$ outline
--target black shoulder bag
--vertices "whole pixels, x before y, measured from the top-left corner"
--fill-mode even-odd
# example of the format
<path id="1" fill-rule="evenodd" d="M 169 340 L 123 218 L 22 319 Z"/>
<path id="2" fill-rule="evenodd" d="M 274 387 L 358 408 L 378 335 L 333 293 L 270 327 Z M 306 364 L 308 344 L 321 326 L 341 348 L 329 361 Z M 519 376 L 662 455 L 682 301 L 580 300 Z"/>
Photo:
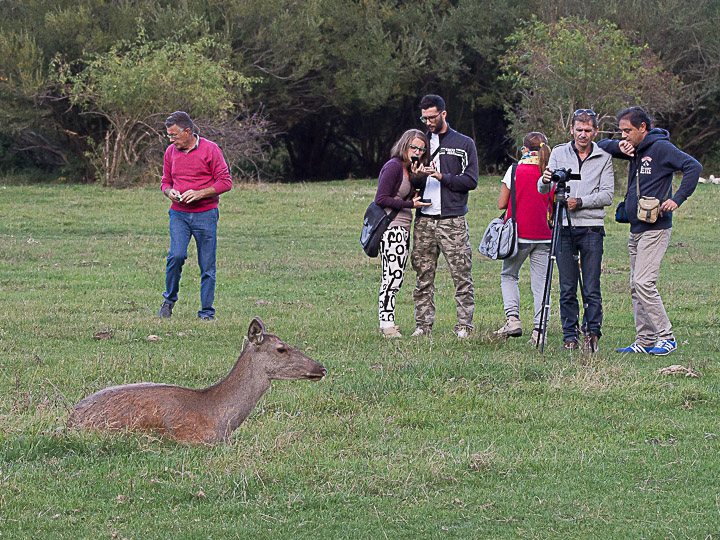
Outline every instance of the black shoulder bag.
<path id="1" fill-rule="evenodd" d="M 399 209 L 395 209 L 387 214 L 383 208 L 372 201 L 365 212 L 361 233 L 360 242 L 366 254 L 370 257 L 377 257 L 379 252 L 380 243 L 383 235 L 389 225 L 395 218 L 399 212 Z"/>
<path id="2" fill-rule="evenodd" d="M 615 221 L 619 223 L 629 223 L 629 220 L 627 216 L 626 207 L 627 194 L 628 194 L 633 178 L 637 178 L 637 182 L 639 183 L 640 165 L 641 161 L 638 155 L 638 165 L 635 176 L 629 179 L 625 197 L 623 201 L 620 202 L 616 208 L 615 215 Z"/>

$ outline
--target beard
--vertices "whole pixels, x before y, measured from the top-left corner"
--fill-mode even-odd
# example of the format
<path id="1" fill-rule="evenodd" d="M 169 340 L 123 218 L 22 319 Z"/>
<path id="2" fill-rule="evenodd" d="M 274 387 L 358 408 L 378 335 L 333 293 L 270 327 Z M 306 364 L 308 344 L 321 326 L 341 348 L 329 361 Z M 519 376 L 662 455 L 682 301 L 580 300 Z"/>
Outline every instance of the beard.
<path id="1" fill-rule="evenodd" d="M 429 129 L 431 132 L 436 134 L 442 132 L 444 129 L 446 124 L 444 118 L 438 117 L 438 122 L 429 125 Z"/>

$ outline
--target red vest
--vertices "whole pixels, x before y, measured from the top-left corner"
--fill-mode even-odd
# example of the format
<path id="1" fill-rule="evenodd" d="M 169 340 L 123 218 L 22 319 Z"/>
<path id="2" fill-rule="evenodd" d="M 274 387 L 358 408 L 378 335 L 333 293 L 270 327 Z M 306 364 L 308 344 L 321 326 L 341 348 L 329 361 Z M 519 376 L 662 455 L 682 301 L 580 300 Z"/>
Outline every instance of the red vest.
<path id="1" fill-rule="evenodd" d="M 551 240 L 551 231 L 547 224 L 548 211 L 551 207 L 554 188 L 547 194 L 540 194 L 537 189 L 537 183 L 541 175 L 538 165 L 520 164 L 516 170 L 515 186 L 517 213 L 514 208 L 508 208 L 507 219 L 515 213 L 518 227 L 518 237 L 531 240 Z M 512 206 L 511 198 L 508 204 Z"/>

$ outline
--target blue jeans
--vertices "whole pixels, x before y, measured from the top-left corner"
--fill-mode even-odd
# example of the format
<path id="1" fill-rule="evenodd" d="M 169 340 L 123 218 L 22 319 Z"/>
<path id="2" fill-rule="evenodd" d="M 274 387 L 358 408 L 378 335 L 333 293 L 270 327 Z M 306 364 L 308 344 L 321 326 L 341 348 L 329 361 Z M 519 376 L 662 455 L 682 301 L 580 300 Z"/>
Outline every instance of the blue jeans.
<path id="1" fill-rule="evenodd" d="M 169 210 L 170 250 L 167 257 L 166 276 L 166 289 L 163 296 L 167 302 L 173 304 L 177 301 L 182 268 L 187 256 L 187 249 L 192 235 L 195 239 L 199 266 L 201 274 L 201 309 L 197 315 L 213 317 L 215 312 L 213 306 L 215 290 L 216 274 L 217 227 L 219 213 L 217 208 L 203 212 L 184 212 Z"/>
<path id="2" fill-rule="evenodd" d="M 571 238 L 570 228 L 563 226 L 557 259 L 560 287 L 560 312 L 563 331 L 563 340 L 579 340 L 579 330 L 586 334 L 592 334 L 600 337 L 603 314 L 600 285 L 601 263 L 603 252 L 603 241 L 605 234 L 603 227 L 576 227 Z M 580 270 L 582 274 L 582 295 L 584 299 L 583 326 L 579 328 L 579 308 L 577 293 Z M 579 254 L 580 269 L 574 256 Z"/>

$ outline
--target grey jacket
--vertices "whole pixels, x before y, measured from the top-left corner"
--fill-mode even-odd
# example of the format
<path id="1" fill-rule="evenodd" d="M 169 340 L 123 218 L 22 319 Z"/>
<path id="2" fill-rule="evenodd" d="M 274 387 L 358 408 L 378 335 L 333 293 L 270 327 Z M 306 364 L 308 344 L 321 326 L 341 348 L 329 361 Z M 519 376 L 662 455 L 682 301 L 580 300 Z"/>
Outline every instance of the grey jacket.
<path id="1" fill-rule="evenodd" d="M 574 173 L 580 171 L 581 180 L 569 180 L 570 192 L 569 197 L 582 199 L 582 207 L 569 212 L 572 225 L 579 227 L 603 226 L 606 214 L 604 207 L 612 203 L 614 191 L 614 175 L 611 155 L 603 150 L 596 144 L 592 142 L 592 151 L 580 167 L 578 157 L 574 150 L 572 142 L 557 145 L 552 151 L 549 160 L 548 167 L 552 170 L 559 168 L 568 168 Z M 538 192 L 547 194 L 553 185 L 542 183 L 542 175 L 538 181 Z M 567 218 L 562 225 L 567 226 Z"/>

